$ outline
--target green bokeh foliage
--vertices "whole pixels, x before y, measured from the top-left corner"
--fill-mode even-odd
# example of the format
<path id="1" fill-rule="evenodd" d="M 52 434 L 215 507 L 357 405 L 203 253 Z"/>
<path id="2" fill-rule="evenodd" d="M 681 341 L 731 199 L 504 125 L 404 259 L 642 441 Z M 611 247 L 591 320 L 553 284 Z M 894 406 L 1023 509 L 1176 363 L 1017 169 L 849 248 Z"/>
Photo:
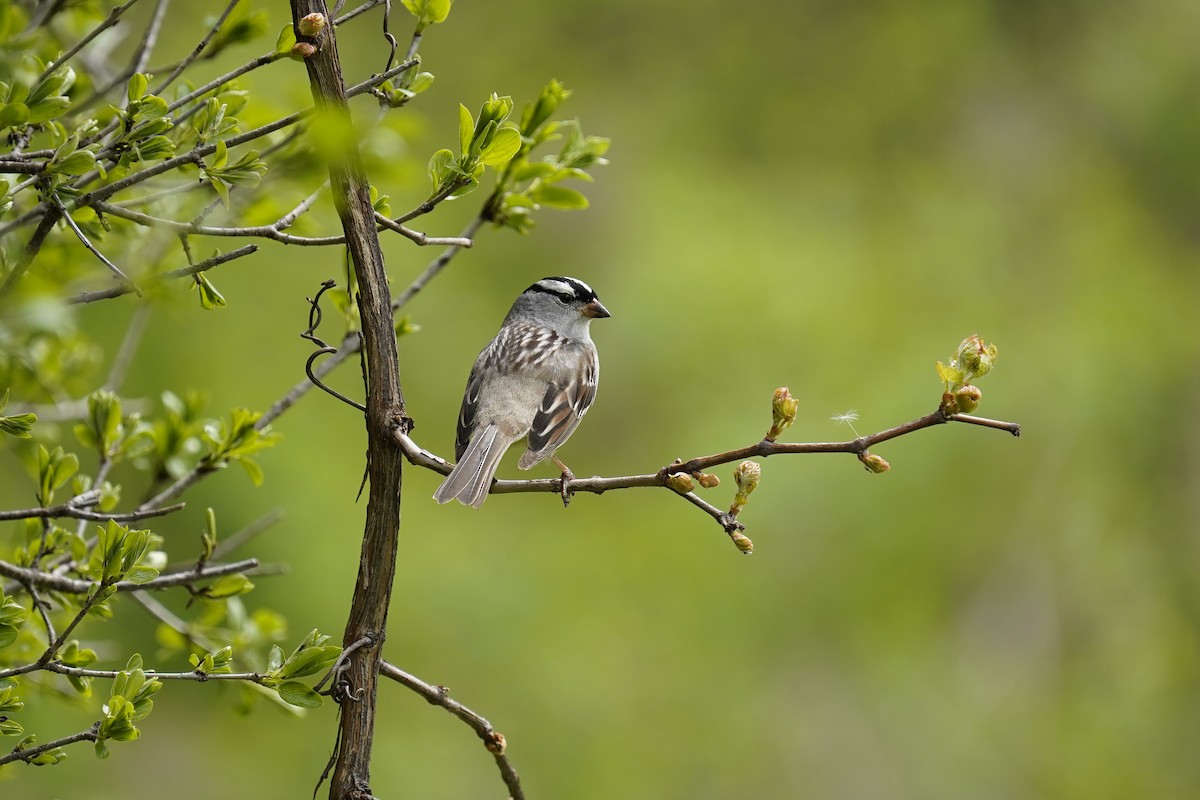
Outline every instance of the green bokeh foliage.
<path id="1" fill-rule="evenodd" d="M 575 90 L 569 111 L 615 142 L 584 214 L 543 214 L 533 236 L 489 231 L 406 310 L 422 328 L 400 342 L 405 391 L 420 443 L 446 454 L 465 373 L 519 289 L 545 274 L 587 279 L 614 314 L 593 328 L 605 369 L 599 400 L 562 455 L 579 475 L 650 471 L 672 460 L 752 443 L 768 425 L 771 390 L 787 383 L 801 403 L 790 441 L 849 439 L 829 415 L 857 408 L 863 434 L 933 411 L 942 389 L 933 365 L 976 331 L 1001 349 L 979 413 L 1022 422 L 1024 437 L 947 425 L 877 447 L 893 469 L 871 476 L 850 455 L 769 458 L 759 490 L 742 515 L 757 551 L 744 559 L 711 520 L 662 490 L 579 496 L 566 512 L 548 495 L 494 496 L 480 512 L 431 503 L 437 476 L 410 468 L 387 657 L 487 716 L 502 733 L 532 798 L 839 797 L 846 798 L 1191 797 L 1200 792 L 1198 515 L 1197 246 L 1197 9 L 1160 0 L 1135 5 L 1003 2 L 605 2 L 457 3 L 448 22 L 428 31 L 421 53 L 438 82 L 373 138 L 372 179 L 399 209 L 423 199 L 424 170 L 389 169 L 388 151 L 427 153 L 456 139 L 457 107 L 495 91 L 524 101 L 553 75 Z M 284 612 L 294 630 L 340 631 L 356 571 L 363 505 L 354 503 L 363 453 L 362 423 L 330 398 L 312 395 L 277 422 L 284 442 L 261 454 L 262 487 L 231 470 L 207 480 L 188 498 L 193 530 L 210 504 L 230 531 L 279 505 L 289 516 L 249 549 L 292 568 L 246 598 Z M 308 793 L 333 743 L 330 707 L 297 721 L 267 708 L 236 718 L 232 687 L 184 684 L 163 689 L 139 739 L 100 764 L 81 752 L 54 768 L 4 772 L 20 797 L 208 797 L 215 791 L 273 799 Z M 157 305 L 127 397 L 204 388 L 217 407 L 265 408 L 302 374 L 307 294 L 342 270 L 335 250 L 269 248 L 214 275 L 229 307 L 207 313 L 182 289 Z M 466 727 L 395 685 L 382 688 L 372 787 L 379 796 L 502 797 L 492 761 Z M 347 74 L 377 72 L 384 43 L 370 24 L 341 32 Z M 414 277 L 433 255 L 393 236 L 385 244 L 394 288 Z M 116 301 L 85 310 L 82 323 L 108 343 L 118 341 L 133 304 Z M 153 654 L 152 622 L 129 611 L 112 637 Z M 472 195 L 423 223 L 429 233 L 454 234 L 476 209 Z M 283 102 L 306 102 L 300 66 L 284 66 L 268 84 Z M 41 729 L 73 730 L 79 718 L 67 705 L 25 710 Z M 189 47 L 194 30 L 170 30 L 161 52 Z M 353 393 L 360 379 L 352 366 L 334 382 Z M 1 487 L 6 507 L 30 500 Z"/>

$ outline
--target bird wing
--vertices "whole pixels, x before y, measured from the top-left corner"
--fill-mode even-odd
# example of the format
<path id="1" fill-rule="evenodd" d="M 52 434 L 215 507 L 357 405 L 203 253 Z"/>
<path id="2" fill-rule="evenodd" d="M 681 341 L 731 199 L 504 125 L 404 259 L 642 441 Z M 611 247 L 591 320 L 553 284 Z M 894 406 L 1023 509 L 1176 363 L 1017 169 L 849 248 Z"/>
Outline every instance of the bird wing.
<path id="1" fill-rule="evenodd" d="M 566 371 L 564 379 L 550 382 L 532 424 L 528 437 L 528 451 L 522 455 L 518 465 L 522 469 L 528 469 L 553 454 L 573 433 L 596 396 L 599 366 L 594 347 L 589 345 L 579 347 L 579 358 L 583 363 Z"/>

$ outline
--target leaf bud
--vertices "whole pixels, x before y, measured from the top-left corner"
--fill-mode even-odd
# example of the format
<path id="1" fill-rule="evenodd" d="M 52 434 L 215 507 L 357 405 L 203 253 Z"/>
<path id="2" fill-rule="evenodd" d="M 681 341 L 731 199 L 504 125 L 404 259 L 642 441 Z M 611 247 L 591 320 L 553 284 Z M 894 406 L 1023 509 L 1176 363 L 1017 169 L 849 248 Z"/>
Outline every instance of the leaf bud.
<path id="1" fill-rule="evenodd" d="M 972 335 L 963 340 L 960 344 L 956 353 L 955 361 L 958 368 L 969 377 L 981 377 L 987 374 L 993 368 L 997 355 L 997 349 L 995 345 L 988 345 L 977 335 Z"/>
<path id="2" fill-rule="evenodd" d="M 326 19 L 324 15 L 320 13 L 311 13 L 300 19 L 298 25 L 298 30 L 300 35 L 305 37 L 316 38 L 326 25 Z"/>
<path id="3" fill-rule="evenodd" d="M 729 534 L 731 539 L 737 548 L 744 554 L 749 555 L 753 553 L 753 543 L 751 539 L 738 531 L 734 531 Z"/>
<path id="4" fill-rule="evenodd" d="M 688 475 L 684 473 L 674 473 L 666 477 L 666 483 L 668 487 L 681 494 L 686 494 L 691 492 L 696 488 L 693 479 Z"/>
<path id="5" fill-rule="evenodd" d="M 748 495 L 754 491 L 758 486 L 761 475 L 761 465 L 753 461 L 744 461 L 734 470 L 734 477 L 740 494 Z"/>
<path id="6" fill-rule="evenodd" d="M 316 53 L 317 49 L 314 44 L 307 42 L 298 42 L 291 48 L 291 57 L 300 60 L 307 59 Z"/>
<path id="7" fill-rule="evenodd" d="M 978 387 L 968 384 L 961 387 L 954 395 L 955 405 L 957 412 L 964 413 L 970 413 L 977 409 L 980 403 L 982 395 L 981 391 Z"/>
<path id="8" fill-rule="evenodd" d="M 497 755 L 504 755 L 507 746 L 505 737 L 500 733 L 496 731 L 492 731 L 485 739 L 485 748 L 490 752 Z"/>
<path id="9" fill-rule="evenodd" d="M 880 456 L 868 453 L 860 455 L 860 459 L 868 471 L 878 474 L 888 471 L 890 468 L 890 464 Z"/>
<path id="10" fill-rule="evenodd" d="M 798 410 L 798 400 L 792 396 L 788 387 L 784 386 L 774 391 L 772 402 L 772 425 L 765 438 L 770 441 L 774 441 L 781 433 L 793 424 Z"/>
<path id="11" fill-rule="evenodd" d="M 761 475 L 761 467 L 758 463 L 751 461 L 744 461 L 734 470 L 734 478 L 738 489 L 729 513 L 735 517 L 746 504 L 749 496 L 758 486 Z"/>
<path id="12" fill-rule="evenodd" d="M 714 474 L 701 472 L 697 472 L 692 474 L 702 488 L 714 488 L 720 485 L 720 481 L 718 476 Z"/>

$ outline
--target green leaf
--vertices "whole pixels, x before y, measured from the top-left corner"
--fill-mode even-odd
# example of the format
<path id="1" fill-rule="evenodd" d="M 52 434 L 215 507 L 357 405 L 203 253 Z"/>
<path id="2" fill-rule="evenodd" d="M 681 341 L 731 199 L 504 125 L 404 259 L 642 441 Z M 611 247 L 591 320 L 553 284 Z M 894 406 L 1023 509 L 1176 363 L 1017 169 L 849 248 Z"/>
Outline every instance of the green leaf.
<path id="1" fill-rule="evenodd" d="M 264 473 L 260 465 L 252 459 L 248 458 L 240 458 L 238 461 L 249 477 L 253 485 L 257 487 L 262 485 L 264 481 Z"/>
<path id="2" fill-rule="evenodd" d="M 198 289 L 202 308 L 207 311 L 226 307 L 225 299 L 203 272 L 196 273 L 194 286 Z M 214 186 L 223 185 L 220 181 L 214 181 Z M 228 198 L 227 190 L 223 197 Z"/>
<path id="3" fill-rule="evenodd" d="M 9 102 L 0 109 L 0 127 L 7 127 L 25 124 L 29 117 L 30 112 L 28 106 L 21 102 Z"/>
<path id="4" fill-rule="evenodd" d="M 229 575 L 222 576 L 203 589 L 199 593 L 210 599 L 223 599 L 247 593 L 254 588 L 254 584 L 244 574 L 237 573 Z"/>
<path id="5" fill-rule="evenodd" d="M 136 73 L 130 77 L 127 86 L 127 98 L 130 103 L 140 100 L 145 94 L 148 88 L 149 82 L 149 76 L 143 73 Z"/>
<path id="6" fill-rule="evenodd" d="M 460 104 L 459 115 L 460 153 L 464 155 L 468 154 L 470 150 L 474 134 L 475 124 L 470 112 L 465 105 Z"/>
<path id="7" fill-rule="evenodd" d="M 89 149 L 77 150 L 58 162 L 53 164 L 53 171 L 71 175 L 83 175 L 95 167 L 95 155 Z"/>
<path id="8" fill-rule="evenodd" d="M 33 425 L 37 420 L 36 414 L 31 412 L 9 416 L 0 416 L 0 433 L 4 433 L 19 438 L 23 438 L 27 439 L 32 437 L 31 430 Z"/>
<path id="9" fill-rule="evenodd" d="M 431 23 L 441 23 L 448 17 L 453 0 L 426 0 L 425 5 L 425 15 Z"/>
<path id="10" fill-rule="evenodd" d="M 124 580 L 131 583 L 140 584 L 153 580 L 159 576 L 159 570 L 151 567 L 143 566 L 134 566 L 125 573 Z"/>
<path id="11" fill-rule="evenodd" d="M 581 193 L 575 190 L 555 185 L 541 185 L 529 191 L 530 198 L 540 205 L 553 208 L 566 209 L 580 209 L 587 208 L 589 204 L 585 196 Z"/>
<path id="12" fill-rule="evenodd" d="M 19 631 L 15 626 L 7 624 L 0 624 L 0 648 L 6 647 L 16 641 Z"/>
<path id="13" fill-rule="evenodd" d="M 297 681 L 286 681 L 278 687 L 279 696 L 284 701 L 294 706 L 311 709 L 320 707 L 323 702 L 322 697 L 305 684 Z"/>
<path id="14" fill-rule="evenodd" d="M 212 169 L 220 169 L 226 165 L 228 156 L 228 149 L 225 140 L 218 140 L 215 146 L 215 150 L 206 165 Z"/>
<path id="15" fill-rule="evenodd" d="M 281 29 L 277 38 L 274 52 L 277 57 L 286 56 L 290 55 L 292 49 L 296 42 L 295 32 L 292 23 L 287 23 Z"/>
<path id="16" fill-rule="evenodd" d="M 481 163 L 491 166 L 500 166 L 506 164 L 518 152 L 522 143 L 519 131 L 513 127 L 502 127 L 497 130 L 491 141 L 482 151 L 480 155 Z"/>
<path id="17" fill-rule="evenodd" d="M 26 122 L 30 124 L 38 124 L 46 122 L 60 116 L 70 105 L 70 98 L 63 96 L 56 96 L 47 98 L 35 104 L 29 106 L 29 112 Z"/>

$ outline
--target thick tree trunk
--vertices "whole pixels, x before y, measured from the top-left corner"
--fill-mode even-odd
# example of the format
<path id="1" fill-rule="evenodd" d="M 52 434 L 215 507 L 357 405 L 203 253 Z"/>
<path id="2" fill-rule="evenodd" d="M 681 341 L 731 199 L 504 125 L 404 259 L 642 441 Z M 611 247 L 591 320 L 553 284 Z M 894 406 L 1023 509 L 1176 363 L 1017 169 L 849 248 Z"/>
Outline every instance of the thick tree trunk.
<path id="1" fill-rule="evenodd" d="M 324 2 L 320 0 L 290 0 L 298 41 L 314 44 L 317 49 L 305 59 L 322 135 L 334 137 L 338 146 L 319 148 L 328 159 L 333 197 L 340 216 L 356 274 L 368 380 L 366 420 L 370 487 L 359 571 L 344 638 L 344 647 L 367 641 L 353 652 L 343 677 L 353 695 L 341 704 L 341 737 L 329 795 L 336 800 L 364 800 L 371 797 L 369 767 L 375 721 L 378 670 L 395 567 L 400 516 L 402 454 L 391 433 L 404 423 L 404 403 L 399 373 L 390 296 L 366 178 L 351 127 L 335 36 Z M 310 14 L 322 14 L 327 22 L 313 37 L 302 36 L 300 21 Z"/>

